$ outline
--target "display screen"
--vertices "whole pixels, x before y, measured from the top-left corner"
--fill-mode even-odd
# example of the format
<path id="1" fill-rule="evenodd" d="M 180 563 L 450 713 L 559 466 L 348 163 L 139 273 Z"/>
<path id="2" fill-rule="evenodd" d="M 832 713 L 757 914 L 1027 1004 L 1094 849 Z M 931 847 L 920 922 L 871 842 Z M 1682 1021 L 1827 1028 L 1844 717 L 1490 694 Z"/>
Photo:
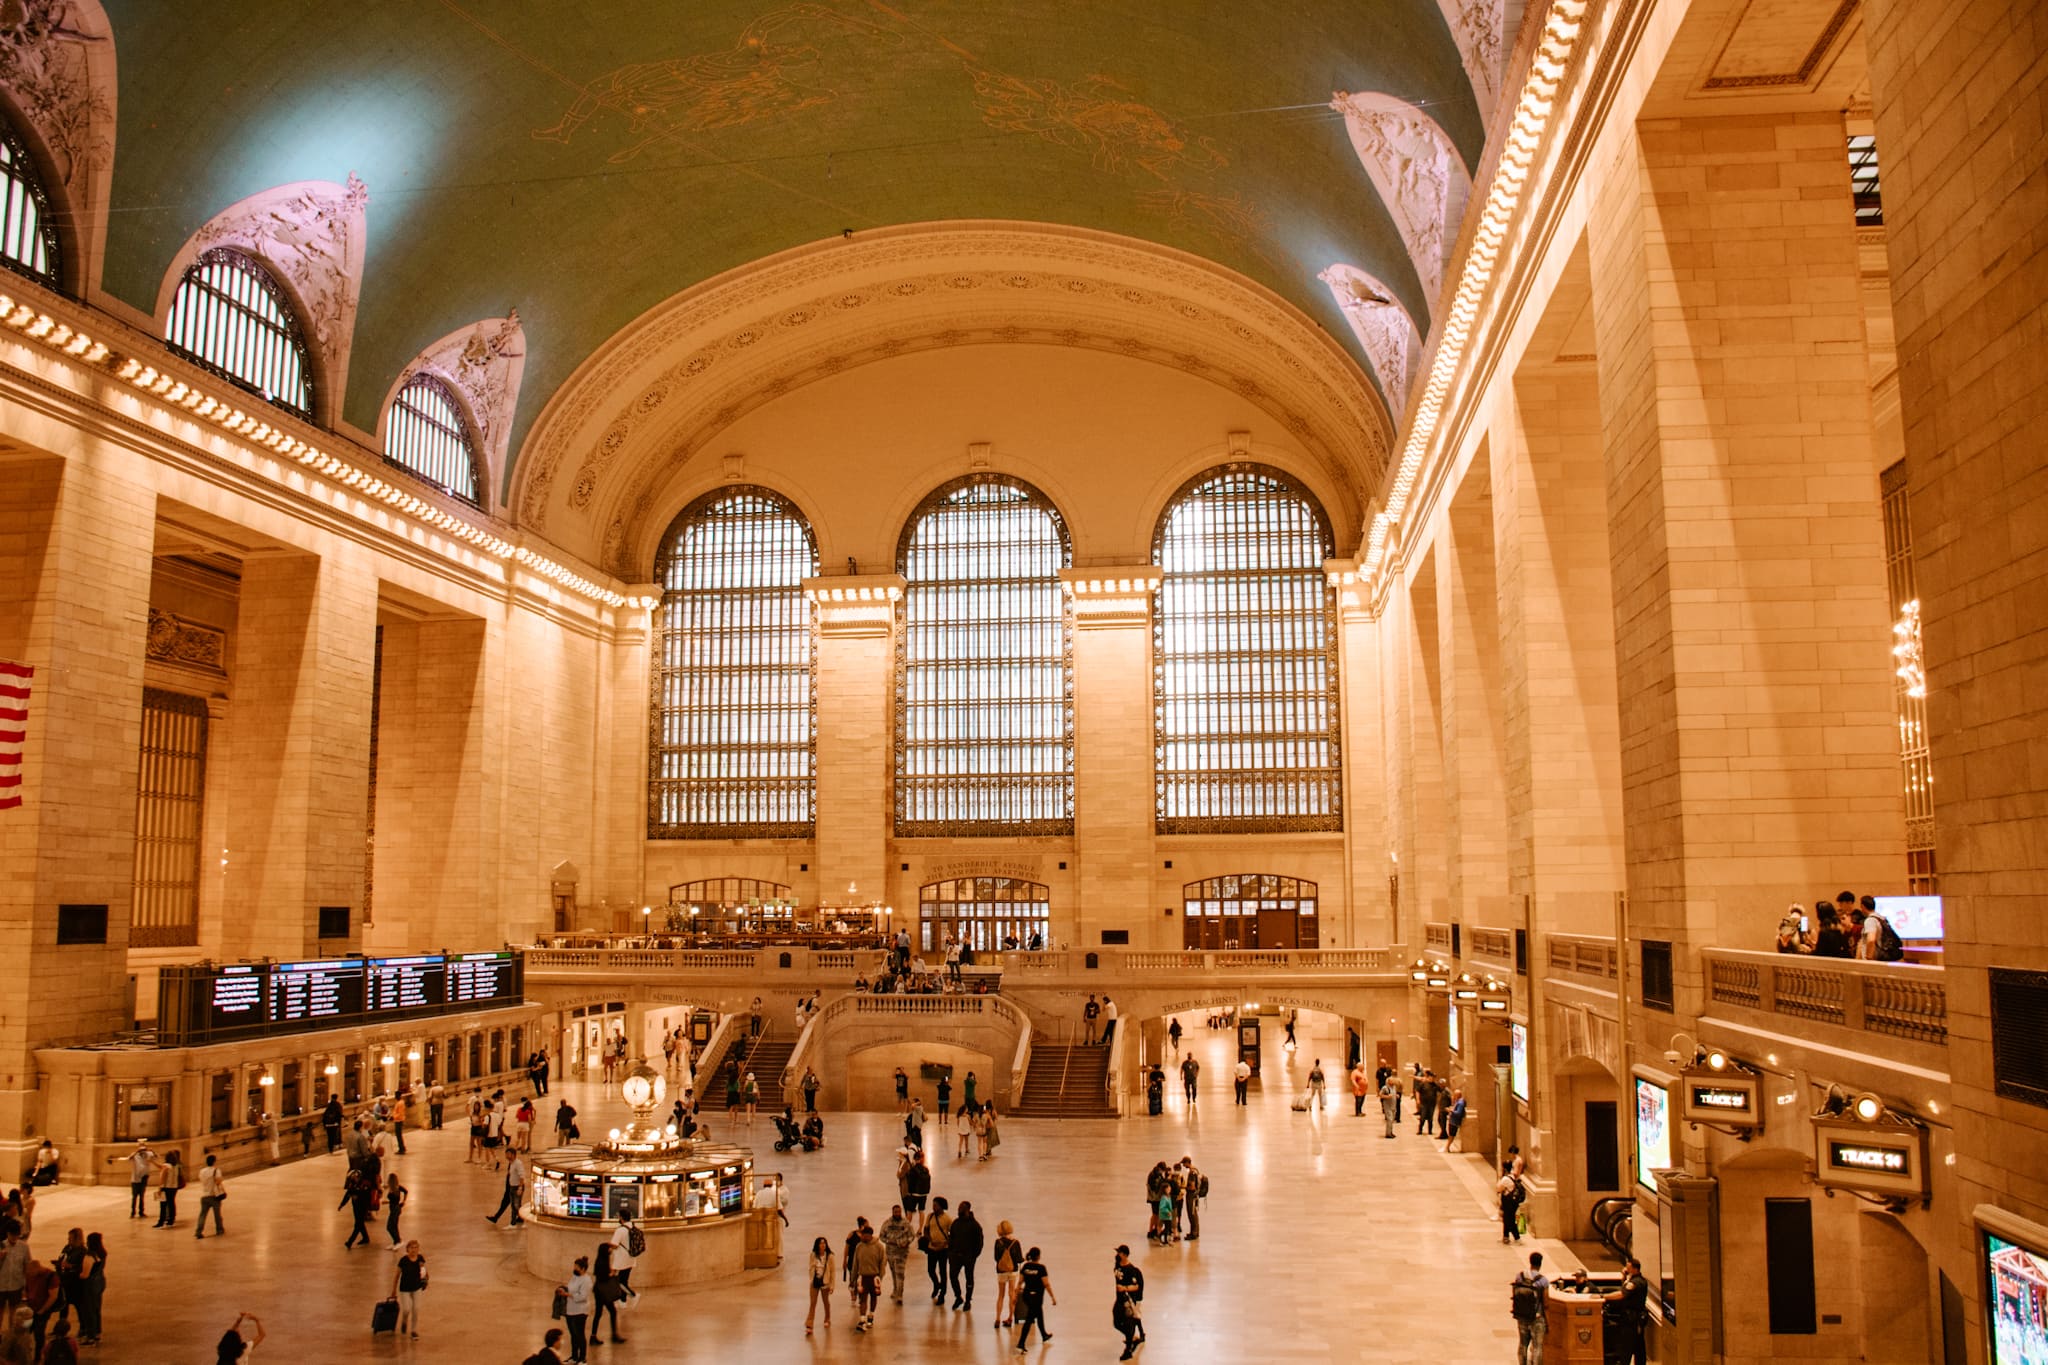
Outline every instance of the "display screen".
<path id="1" fill-rule="evenodd" d="M 1528 1040 L 1526 1024 L 1510 1023 L 1511 1042 L 1510 1069 L 1511 1089 L 1515 1098 L 1525 1101 L 1529 1099 Z"/>
<path id="2" fill-rule="evenodd" d="M 604 1217 L 604 1186 L 594 1177 L 572 1177 L 568 1178 L 566 1202 L 568 1217 L 599 1220 Z"/>
<path id="3" fill-rule="evenodd" d="M 1652 1171 L 1671 1167 L 1670 1103 L 1667 1088 L 1638 1076 L 1635 1080 L 1636 1116 L 1636 1180 L 1645 1188 L 1655 1190 L 1656 1186 Z"/>
<path id="4" fill-rule="evenodd" d="M 474 1010 L 519 1003 L 524 996 L 523 957 L 514 951 L 451 956 L 429 955 L 373 959 L 354 957 L 294 962 L 178 965 L 159 972 L 158 1043 L 166 1048 L 262 1034 L 291 1033 Z"/>
<path id="5" fill-rule="evenodd" d="M 1877 913 L 1887 921 L 1902 940 L 1923 941 L 1939 941 L 1943 939 L 1943 920 L 1942 897 L 1923 895 L 1918 896 L 1874 897 Z"/>
<path id="6" fill-rule="evenodd" d="M 718 1195 L 719 1211 L 723 1216 L 739 1212 L 743 1205 L 743 1179 L 740 1173 L 736 1169 L 721 1173 Z"/>
<path id="7" fill-rule="evenodd" d="M 1460 1027 L 1460 1010 L 1454 1002 L 1450 1007 L 1448 1019 L 1448 1044 L 1451 1051 L 1461 1052 Z"/>
<path id="8" fill-rule="evenodd" d="M 1988 1365 L 2048 1365 L 2048 1257 L 1986 1231 L 1983 1236 L 1989 1333 Z"/>

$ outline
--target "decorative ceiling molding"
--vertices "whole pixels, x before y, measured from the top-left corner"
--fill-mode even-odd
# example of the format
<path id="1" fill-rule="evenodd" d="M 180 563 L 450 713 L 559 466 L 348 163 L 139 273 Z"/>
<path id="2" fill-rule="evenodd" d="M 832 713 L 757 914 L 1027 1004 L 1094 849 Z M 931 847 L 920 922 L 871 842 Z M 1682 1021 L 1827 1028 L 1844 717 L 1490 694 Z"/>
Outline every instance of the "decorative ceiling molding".
<path id="1" fill-rule="evenodd" d="M 487 499 L 500 487 L 526 356 L 526 339 L 516 308 L 502 318 L 487 318 L 450 333 L 431 344 L 404 367 L 386 395 L 380 411 L 378 436 L 381 442 L 393 399 L 406 382 L 418 373 L 427 372 L 446 382 L 460 395 L 479 440 L 484 476 L 478 495 Z"/>
<path id="2" fill-rule="evenodd" d="M 63 190 L 62 219 L 70 239 L 64 245 L 79 258 L 66 267 L 66 276 L 79 282 L 81 294 L 98 285 L 98 251 L 110 189 L 118 86 L 111 26 L 98 0 L 8 0 L 0 5 L 0 83 L 50 159 Z"/>
<path id="3" fill-rule="evenodd" d="M 1339 262 L 1322 271 L 1319 277 L 1325 282 L 1368 356 L 1382 391 L 1398 416 L 1406 411 L 1414 362 L 1422 344 L 1421 333 L 1387 286 L 1360 268 Z"/>
<path id="4" fill-rule="evenodd" d="M 225 246 L 236 247 L 269 264 L 293 295 L 312 348 L 316 385 L 316 419 L 330 425 L 346 383 L 347 364 L 360 297 L 366 241 L 367 185 L 352 172 L 346 185 L 325 181 L 300 181 L 263 191 L 228 207 L 196 231 L 175 256 L 159 289 L 155 321 L 162 328 L 183 273 L 205 250 Z"/>
<path id="5" fill-rule="evenodd" d="M 1482 118 L 1489 123 L 1500 93 L 1503 55 L 1504 0 L 1436 0 L 1457 47 Z"/>
<path id="6" fill-rule="evenodd" d="M 510 509 L 520 523 L 597 562 L 632 563 L 658 490 L 738 416 L 818 379 L 915 350 L 974 344 L 1047 344 L 1103 350 L 1185 370 L 1232 390 L 1270 414 L 1324 466 L 1356 505 L 1365 504 L 1383 471 L 1393 431 L 1389 414 L 1352 358 L 1306 316 L 1268 291 L 1198 257 L 1111 234 L 1047 225 L 994 222 L 910 226 L 807 246 L 728 273 L 673 298 L 615 336 L 549 401 L 516 459 Z"/>
<path id="7" fill-rule="evenodd" d="M 1781 87 L 1812 88 L 1825 73 L 1824 62 L 1830 57 L 1857 10 L 1861 0 L 1839 0 L 1831 11 L 1816 11 L 1815 7 L 1743 4 L 1733 18 L 1700 86 L 1704 92 L 1749 91 Z M 1817 12 L 1826 14 L 1817 28 L 1806 26 Z"/>
<path id="8" fill-rule="evenodd" d="M 1440 295 L 1448 248 L 1462 217 L 1471 180 L 1450 138 L 1428 114 L 1411 103 L 1383 93 L 1337 91 L 1330 106 L 1342 113 L 1360 161 L 1396 222 L 1432 309 Z"/>

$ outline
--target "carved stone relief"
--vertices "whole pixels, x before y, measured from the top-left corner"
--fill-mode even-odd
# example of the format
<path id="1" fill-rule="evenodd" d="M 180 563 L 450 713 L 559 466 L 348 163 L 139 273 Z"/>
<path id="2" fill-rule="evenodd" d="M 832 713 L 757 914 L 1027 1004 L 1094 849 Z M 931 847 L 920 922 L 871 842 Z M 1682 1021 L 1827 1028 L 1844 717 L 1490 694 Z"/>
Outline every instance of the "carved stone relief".
<path id="1" fill-rule="evenodd" d="M 488 483 L 494 487 L 502 469 L 523 374 L 527 343 L 516 308 L 502 318 L 487 318 L 445 336 L 428 347 L 403 369 L 393 393 L 415 374 L 424 371 L 444 380 L 461 395 L 478 435 Z"/>
<path id="2" fill-rule="evenodd" d="M 1482 117 L 1489 120 L 1499 97 L 1503 55 L 1504 0 L 1437 0 L 1456 43 Z"/>
<path id="3" fill-rule="evenodd" d="M 75 193 L 87 182 L 94 168 L 111 159 L 110 132 L 112 117 L 108 94 L 91 69 L 97 48 L 111 52 L 111 39 L 102 15 L 68 0 L 5 0 L 0 3 L 0 79 L 24 116 L 32 123 L 56 165 L 63 184 Z"/>
<path id="4" fill-rule="evenodd" d="M 1433 119 L 1416 107 L 1389 94 L 1337 92 L 1331 106 L 1344 115 L 1355 150 L 1400 231 L 1433 307 L 1440 295 L 1446 255 L 1469 194 L 1469 178 L 1452 142 Z"/>
<path id="5" fill-rule="evenodd" d="M 1412 366 L 1421 344 L 1420 334 L 1404 308 L 1381 282 L 1357 267 L 1340 263 L 1327 268 L 1319 275 L 1343 311 L 1365 351 L 1396 421 L 1406 408 Z"/>
<path id="6" fill-rule="evenodd" d="M 146 657 L 148 661 L 206 673 L 218 677 L 225 677 L 225 632 L 217 628 L 188 621 L 151 606 L 148 613 L 146 633 Z"/>

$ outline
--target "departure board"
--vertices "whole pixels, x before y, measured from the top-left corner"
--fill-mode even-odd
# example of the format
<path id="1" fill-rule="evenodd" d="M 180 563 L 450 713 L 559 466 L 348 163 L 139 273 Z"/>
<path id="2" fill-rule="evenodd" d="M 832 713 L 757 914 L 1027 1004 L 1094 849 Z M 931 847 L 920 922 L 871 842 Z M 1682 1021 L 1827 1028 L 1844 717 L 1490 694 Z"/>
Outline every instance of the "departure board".
<path id="1" fill-rule="evenodd" d="M 265 962 L 166 967 L 159 975 L 158 1041 L 161 1046 L 181 1046 L 221 1039 L 307 1031 L 487 1009 L 520 1003 L 524 997 L 524 957 L 515 951 L 461 954 L 433 954 L 386 958 L 349 957 L 295 962 Z"/>

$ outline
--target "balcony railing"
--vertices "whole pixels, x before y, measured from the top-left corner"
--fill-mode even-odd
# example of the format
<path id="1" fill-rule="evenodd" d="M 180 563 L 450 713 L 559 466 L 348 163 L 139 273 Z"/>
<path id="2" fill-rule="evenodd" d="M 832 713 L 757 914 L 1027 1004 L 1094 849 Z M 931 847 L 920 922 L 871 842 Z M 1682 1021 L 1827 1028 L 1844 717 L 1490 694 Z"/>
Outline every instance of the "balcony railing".
<path id="1" fill-rule="evenodd" d="M 1616 976 L 1616 954 L 1613 939 L 1564 934 L 1547 934 L 1546 939 L 1546 961 L 1549 974 L 1576 977 L 1600 983 L 1612 983 Z"/>
<path id="2" fill-rule="evenodd" d="M 1466 957 L 1473 959 L 1487 959 L 1510 969 L 1513 965 L 1513 934 L 1509 929 L 1478 926 L 1469 929 L 1465 937 Z"/>
<path id="3" fill-rule="evenodd" d="M 1230 976 L 1392 973 L 1396 956 L 1391 948 L 1339 949 L 1166 951 L 1115 949 L 985 953 L 975 955 L 977 970 L 999 969 L 1004 979 L 1026 982 L 1069 976 L 1107 975 Z M 632 972 L 728 975 L 735 977 L 828 975 L 843 980 L 860 973 L 872 977 L 884 970 L 888 954 L 880 950 L 830 951 L 791 947 L 721 950 L 632 947 L 526 948 L 528 974 L 606 974 Z"/>
<path id="4" fill-rule="evenodd" d="M 1452 955 L 1452 938 L 1451 925 L 1445 922 L 1431 922 L 1425 924 L 1425 947 L 1430 951 L 1448 956 Z"/>
<path id="5" fill-rule="evenodd" d="M 1708 949 L 1702 953 L 1709 1005 L 1723 1005 L 1943 1046 L 1948 1036 L 1945 977 L 1941 968 L 1899 963 L 1881 963 Z"/>

